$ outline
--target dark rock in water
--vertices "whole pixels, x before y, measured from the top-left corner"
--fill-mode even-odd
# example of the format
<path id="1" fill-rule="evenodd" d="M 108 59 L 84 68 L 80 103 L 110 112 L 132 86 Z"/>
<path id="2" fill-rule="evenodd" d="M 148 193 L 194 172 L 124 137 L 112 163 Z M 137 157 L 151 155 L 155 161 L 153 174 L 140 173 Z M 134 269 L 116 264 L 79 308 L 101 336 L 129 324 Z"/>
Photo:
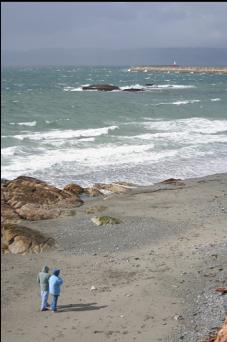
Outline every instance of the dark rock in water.
<path id="1" fill-rule="evenodd" d="M 85 90 L 90 90 L 107 91 L 120 90 L 120 88 L 119 87 L 107 84 L 93 84 L 95 85 L 82 86 L 82 89 Z"/>
<path id="2" fill-rule="evenodd" d="M 153 86 L 155 84 L 153 83 L 148 83 L 144 85 L 148 86 Z"/>
<path id="3" fill-rule="evenodd" d="M 95 85 L 82 86 L 82 90 L 89 90 L 106 91 L 121 90 L 118 86 L 111 85 L 107 84 L 93 84 Z M 127 88 L 129 89 L 124 89 L 121 91 L 133 92 L 144 91 L 144 88 Z"/>
<path id="4" fill-rule="evenodd" d="M 131 92 L 135 92 L 144 91 L 144 88 L 129 88 L 127 89 L 123 89 L 123 91 Z"/>

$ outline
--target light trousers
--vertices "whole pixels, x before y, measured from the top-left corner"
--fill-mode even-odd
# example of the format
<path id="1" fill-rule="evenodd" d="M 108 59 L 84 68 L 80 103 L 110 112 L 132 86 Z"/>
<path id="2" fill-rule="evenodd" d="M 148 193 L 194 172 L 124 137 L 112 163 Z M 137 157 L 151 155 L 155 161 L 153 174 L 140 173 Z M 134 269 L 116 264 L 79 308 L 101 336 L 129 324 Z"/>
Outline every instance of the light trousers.
<path id="1" fill-rule="evenodd" d="M 48 298 L 49 292 L 47 291 L 41 291 L 41 305 L 40 309 L 43 310 L 45 310 L 47 308 Z"/>

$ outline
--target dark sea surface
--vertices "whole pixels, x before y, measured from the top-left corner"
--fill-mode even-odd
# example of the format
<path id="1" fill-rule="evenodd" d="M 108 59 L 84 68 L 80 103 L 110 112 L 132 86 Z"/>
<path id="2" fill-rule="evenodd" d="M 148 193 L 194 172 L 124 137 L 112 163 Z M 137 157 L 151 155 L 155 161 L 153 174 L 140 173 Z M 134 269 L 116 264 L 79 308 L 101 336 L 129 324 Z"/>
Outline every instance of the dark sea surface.
<path id="1" fill-rule="evenodd" d="M 2 69 L 2 141 L 1 160 L 2 178 L 11 179 L 24 175 L 35 177 L 62 188 L 71 181 L 86 186 L 99 182 L 127 181 L 143 185 L 150 184 L 172 177 L 181 178 L 198 177 L 227 171 L 227 74 L 167 73 L 129 72 L 127 67 L 68 67 L 42 67 L 6 68 Z M 109 92 L 82 91 L 81 84 L 105 84 L 117 85 L 122 90 Z M 122 91 L 131 88 L 143 88 L 145 91 L 133 92 Z"/>

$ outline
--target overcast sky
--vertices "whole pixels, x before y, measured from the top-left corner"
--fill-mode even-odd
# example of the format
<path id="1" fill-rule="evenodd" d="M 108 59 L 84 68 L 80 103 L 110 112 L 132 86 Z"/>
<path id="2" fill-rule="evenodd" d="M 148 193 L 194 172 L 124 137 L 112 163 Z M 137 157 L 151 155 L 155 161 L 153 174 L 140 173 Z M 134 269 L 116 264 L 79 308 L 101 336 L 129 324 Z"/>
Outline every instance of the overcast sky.
<path id="1" fill-rule="evenodd" d="M 99 2 L 29 2 L 1 2 L 2 30 L 2 49 L 17 50 L 24 50 L 44 48 L 101 48 L 112 49 L 154 47 L 227 47 L 227 3 L 217 2 L 198 3 L 182 2 Z"/>

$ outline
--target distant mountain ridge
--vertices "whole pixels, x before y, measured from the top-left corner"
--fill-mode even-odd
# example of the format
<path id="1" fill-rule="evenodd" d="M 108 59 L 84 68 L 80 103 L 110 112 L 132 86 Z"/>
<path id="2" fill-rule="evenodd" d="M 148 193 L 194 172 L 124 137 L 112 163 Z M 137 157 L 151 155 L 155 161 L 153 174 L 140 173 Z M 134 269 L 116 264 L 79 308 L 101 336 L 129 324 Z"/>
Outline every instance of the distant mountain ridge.
<path id="1" fill-rule="evenodd" d="M 175 59 L 177 65 L 190 65 L 223 66 L 227 66 L 227 48 L 201 48 L 203 47 L 193 48 L 153 48 L 108 50 L 102 49 L 95 49 L 91 48 L 83 49 L 67 49 L 59 48 L 41 49 L 22 51 L 2 50 L 1 56 L 2 66 L 16 66 L 37 65 L 41 66 L 48 65 L 98 65 L 103 66 L 107 65 L 111 66 L 134 65 L 172 65 Z"/>

